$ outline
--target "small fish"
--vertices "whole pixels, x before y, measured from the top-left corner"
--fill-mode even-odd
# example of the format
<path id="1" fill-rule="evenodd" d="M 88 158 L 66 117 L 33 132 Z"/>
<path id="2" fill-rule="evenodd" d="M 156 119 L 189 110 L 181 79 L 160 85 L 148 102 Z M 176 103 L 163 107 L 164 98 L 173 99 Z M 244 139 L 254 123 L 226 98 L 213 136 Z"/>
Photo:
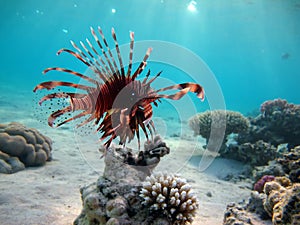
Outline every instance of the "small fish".
<path id="1" fill-rule="evenodd" d="M 290 56 L 291 55 L 287 52 L 281 54 L 281 58 L 284 60 L 288 59 Z"/>

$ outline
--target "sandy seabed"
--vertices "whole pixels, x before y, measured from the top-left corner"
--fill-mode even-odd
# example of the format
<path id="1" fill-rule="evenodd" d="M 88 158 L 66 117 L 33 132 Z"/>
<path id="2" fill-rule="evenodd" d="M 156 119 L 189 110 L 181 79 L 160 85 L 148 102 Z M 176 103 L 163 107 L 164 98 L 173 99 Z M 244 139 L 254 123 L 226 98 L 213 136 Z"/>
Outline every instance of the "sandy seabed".
<path id="1" fill-rule="evenodd" d="M 53 140 L 53 160 L 42 167 L 30 168 L 14 174 L 0 174 L 0 224 L 7 225 L 64 225 L 71 224 L 80 213 L 82 208 L 82 204 L 79 189 L 83 186 L 95 182 L 102 173 L 104 166 L 103 159 L 99 159 L 101 155 L 96 148 L 101 144 L 87 138 L 80 139 L 74 136 L 74 131 L 69 127 L 54 129 L 47 127 L 36 120 L 29 110 L 25 112 L 24 108 L 32 108 L 32 102 L 22 98 L 20 93 L 18 99 L 20 103 L 11 104 L 4 101 L 0 102 L 0 123 L 5 123 L 15 121 L 22 123 L 27 126 L 36 128 Z M 225 181 L 219 178 L 232 173 L 239 173 L 243 166 L 236 162 L 224 159 L 215 159 L 208 169 L 201 172 L 197 168 L 203 153 L 201 139 L 196 144 L 187 126 L 183 126 L 187 131 L 184 138 L 166 136 L 165 141 L 171 149 L 170 154 L 164 157 L 155 171 L 166 171 L 180 174 L 189 181 L 198 197 L 200 205 L 197 215 L 193 224 L 200 225 L 215 225 L 222 224 L 224 212 L 228 203 L 245 201 L 249 198 L 251 184 L 246 182 L 233 183 Z M 179 125 L 171 119 L 167 122 L 173 131 Z M 0 99 L 5 99 L 3 94 Z"/>

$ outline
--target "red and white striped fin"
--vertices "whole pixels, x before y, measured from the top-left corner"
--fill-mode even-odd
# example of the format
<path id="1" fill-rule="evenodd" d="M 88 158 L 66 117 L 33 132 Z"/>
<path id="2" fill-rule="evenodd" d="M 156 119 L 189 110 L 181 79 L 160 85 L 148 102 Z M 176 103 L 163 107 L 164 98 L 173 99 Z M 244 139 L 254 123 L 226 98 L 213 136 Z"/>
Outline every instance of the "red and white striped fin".
<path id="1" fill-rule="evenodd" d="M 45 101 L 56 98 L 61 98 L 76 97 L 74 96 L 78 97 L 82 97 L 87 95 L 85 94 L 71 93 L 67 93 L 61 92 L 59 93 L 55 93 L 49 94 L 41 98 L 39 102 L 38 102 L 40 106 L 44 101 Z"/>
<path id="2" fill-rule="evenodd" d="M 196 93 L 198 98 L 200 98 L 203 102 L 204 98 L 204 91 L 203 87 L 198 84 L 194 83 L 181 83 L 183 84 L 179 84 L 159 89 L 155 91 L 157 93 L 162 91 L 176 89 L 181 90 L 175 94 L 171 95 L 166 95 L 158 94 L 157 97 L 162 98 L 167 98 L 175 100 L 177 100 L 184 96 L 187 92 L 191 92 Z"/>
<path id="3" fill-rule="evenodd" d="M 161 70 L 156 76 L 149 80 L 149 82 L 147 82 L 147 85 L 150 85 L 156 78 L 157 80 L 157 76 L 158 78 L 161 74 L 162 72 Z M 147 77 L 146 75 L 146 77 L 145 80 Z M 144 81 L 143 82 L 144 84 Z"/>
<path id="4" fill-rule="evenodd" d="M 84 59 L 91 65 L 94 63 L 88 58 L 88 56 L 75 44 L 76 43 L 71 40 L 70 41 L 71 45 L 75 48 Z"/>
<path id="5" fill-rule="evenodd" d="M 64 124 L 74 120 L 80 118 L 89 114 L 89 112 L 85 111 L 82 112 L 68 119 L 61 122 L 62 123 L 57 124 L 57 128 L 58 127 Z"/>
<path id="6" fill-rule="evenodd" d="M 33 91 L 36 92 L 36 91 L 41 89 L 45 89 L 49 90 L 55 88 L 53 87 L 62 86 L 74 87 L 74 88 L 83 90 L 87 91 L 93 88 L 88 86 L 73 83 L 60 81 L 48 81 L 39 84 L 35 87 Z"/>
<path id="7" fill-rule="evenodd" d="M 109 69 L 107 66 L 105 62 L 103 60 L 103 64 L 106 65 L 107 69 L 111 72 L 109 73 L 110 75 L 114 74 L 114 70 L 112 65 L 108 57 L 107 56 L 107 55 L 101 44 L 101 42 L 100 42 L 98 37 L 95 32 L 93 28 L 91 26 L 91 32 L 94 38 L 102 52 L 102 54 L 103 54 L 105 58 L 107 63 L 108 63 Z M 98 29 L 100 28 L 99 26 Z"/>
<path id="8" fill-rule="evenodd" d="M 116 34 L 114 28 L 112 28 L 112 36 L 114 40 L 117 53 L 119 62 L 120 63 L 121 75 L 124 76 L 125 74 L 124 70 L 123 65 L 122 59 L 119 47 L 117 40 Z"/>
<path id="9" fill-rule="evenodd" d="M 59 55 L 63 52 L 66 52 L 72 55 L 78 59 L 82 62 L 89 67 L 91 66 L 87 61 L 82 58 L 79 54 L 71 50 L 64 48 L 62 49 L 60 49 L 57 53 L 57 55 Z"/>
<path id="10" fill-rule="evenodd" d="M 107 52 L 108 52 L 114 67 L 115 73 L 119 75 L 120 75 L 119 72 L 119 70 L 115 60 L 113 56 L 109 46 L 106 40 L 101 28 L 99 27 L 98 26 L 98 30 L 106 47 L 107 48 Z"/>
<path id="11" fill-rule="evenodd" d="M 104 61 L 100 55 L 89 41 L 88 42 L 88 43 L 95 53 L 102 64 L 103 67 L 106 72 L 107 73 L 103 73 L 106 74 L 110 76 L 112 75 L 112 74 L 106 63 Z M 96 34 L 95 33 L 95 32 L 91 26 L 90 29 L 93 36 L 99 47 L 102 51 L 102 52 L 105 50 L 102 50 L 102 46 Z M 106 80 L 108 79 L 107 77 Z"/>
<path id="12" fill-rule="evenodd" d="M 146 84 L 147 81 L 150 75 L 150 69 L 149 69 L 146 75 L 146 76 L 142 82 L 142 84 Z"/>
<path id="13" fill-rule="evenodd" d="M 70 41 L 72 45 L 81 55 L 91 66 L 88 68 L 91 68 L 94 72 L 95 73 L 101 73 L 98 67 L 94 63 L 80 48 L 71 40 L 72 41 Z M 80 43 L 81 45 L 87 53 L 93 58 L 93 56 L 82 42 L 81 40 Z"/>
<path id="14" fill-rule="evenodd" d="M 136 71 L 134 73 L 132 77 L 132 80 L 136 80 L 135 79 L 144 69 L 147 63 L 146 62 L 149 57 L 152 50 L 152 48 L 148 48 L 145 55 L 143 60 L 140 64 Z"/>
<path id="15" fill-rule="evenodd" d="M 101 75 L 106 73 L 103 69 L 101 65 L 99 64 L 97 60 L 94 56 L 85 45 L 81 40 L 80 43 L 80 44 L 93 60 L 93 63 L 91 60 L 90 63 L 96 68 L 92 68 L 93 71 L 97 74 Z M 101 77 L 100 75 L 100 78 L 104 81 L 108 80 L 107 79 L 105 76 Z M 88 39 L 87 38 L 86 40 L 89 45 L 90 43 Z M 97 67 L 99 66 L 100 68 Z"/>
<path id="16" fill-rule="evenodd" d="M 99 76 L 104 82 L 108 80 L 107 76 L 105 75 L 110 73 L 110 71 L 108 69 L 108 68 L 101 57 L 93 46 L 89 40 L 89 39 L 86 38 L 86 41 L 90 47 L 96 55 L 102 64 L 103 66 L 103 68 L 96 58 L 95 56 L 93 59 L 95 63 L 96 63 L 99 68 L 101 72 L 100 74 L 97 73 Z"/>
<path id="17" fill-rule="evenodd" d="M 53 125 L 55 120 L 62 115 L 66 113 L 72 112 L 71 111 L 71 106 L 69 106 L 65 108 L 57 111 L 51 114 L 48 119 L 48 125 L 52 127 L 54 127 Z"/>
<path id="18" fill-rule="evenodd" d="M 113 72 L 113 74 L 118 72 L 117 64 L 116 63 L 113 57 L 109 47 L 102 30 L 100 26 L 98 26 L 98 31 L 103 41 L 105 46 L 106 46 L 107 51 L 112 61 L 112 63 L 105 52 L 105 55 L 104 55 L 109 64 L 110 67 Z"/>
<path id="19" fill-rule="evenodd" d="M 90 82 L 94 84 L 99 85 L 99 83 L 95 80 L 80 73 L 69 69 L 58 67 L 50 67 L 52 68 L 48 68 L 43 71 L 44 74 L 50 71 L 54 71 L 52 70 L 59 71 L 69 73 L 73 75 L 77 76 Z"/>
<path id="20" fill-rule="evenodd" d="M 127 72 L 127 76 L 128 78 L 131 74 L 132 64 L 133 55 L 134 41 L 134 32 L 130 32 L 130 40 L 131 38 L 130 45 L 129 59 L 129 63 Z"/>
<path id="21" fill-rule="evenodd" d="M 83 126 L 88 123 L 94 120 L 95 118 L 94 114 L 93 113 L 90 117 L 81 123 L 77 125 L 76 124 L 76 128 Z"/>

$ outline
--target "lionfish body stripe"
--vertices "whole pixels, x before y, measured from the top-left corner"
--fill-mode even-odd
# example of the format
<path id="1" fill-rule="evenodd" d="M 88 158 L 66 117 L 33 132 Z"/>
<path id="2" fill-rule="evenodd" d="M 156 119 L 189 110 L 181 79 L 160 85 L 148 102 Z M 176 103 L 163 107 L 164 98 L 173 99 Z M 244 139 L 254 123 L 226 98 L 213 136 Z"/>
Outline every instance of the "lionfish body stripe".
<path id="1" fill-rule="evenodd" d="M 81 91 L 80 93 L 70 92 L 62 92 L 52 93 L 42 97 L 38 104 L 48 100 L 64 98 L 69 100 L 70 105 L 54 112 L 49 116 L 48 121 L 49 126 L 60 126 L 73 120 L 88 116 L 77 126 L 81 126 L 95 120 L 96 129 L 102 134 L 100 141 L 107 141 L 103 144 L 108 148 L 115 137 L 119 137 L 120 144 L 125 144 L 129 142 L 137 135 L 139 148 L 140 146 L 140 134 L 139 130 L 141 128 L 147 139 L 155 132 L 155 127 L 152 119 L 153 113 L 152 104 L 158 106 L 157 102 L 162 98 L 177 100 L 180 99 L 189 92 L 194 92 L 202 101 L 204 98 L 204 89 L 199 84 L 193 83 L 186 83 L 178 84 L 155 90 L 150 86 L 155 79 L 161 75 L 161 71 L 152 78 L 148 79 L 150 75 L 150 69 L 142 81 L 136 79 L 144 70 L 152 50 L 152 48 L 148 48 L 142 61 L 134 72 L 132 70 L 132 65 L 134 41 L 134 33 L 130 31 L 130 41 L 129 62 L 127 71 L 125 72 L 116 34 L 113 27 L 111 31 L 117 54 L 115 59 L 106 40 L 101 28 L 98 26 L 98 32 L 104 44 L 102 44 L 94 29 L 90 29 L 95 42 L 97 43 L 98 51 L 87 38 L 87 45 L 80 41 L 82 49 L 71 40 L 71 43 L 75 51 L 63 48 L 57 52 L 58 55 L 64 52 L 68 53 L 83 63 L 95 73 L 97 79 L 94 79 L 81 73 L 69 69 L 58 67 L 51 67 L 44 70 L 45 74 L 51 71 L 57 71 L 67 73 L 81 78 L 92 85 L 83 85 L 69 82 L 59 81 L 48 81 L 38 84 L 33 91 L 44 89 L 50 90 L 56 87 L 70 87 Z M 58 118 L 69 112 L 78 113 L 70 118 L 57 122 Z M 161 93 L 167 90 L 179 90 L 175 93 L 170 95 Z M 103 52 L 101 57 L 98 52 Z"/>

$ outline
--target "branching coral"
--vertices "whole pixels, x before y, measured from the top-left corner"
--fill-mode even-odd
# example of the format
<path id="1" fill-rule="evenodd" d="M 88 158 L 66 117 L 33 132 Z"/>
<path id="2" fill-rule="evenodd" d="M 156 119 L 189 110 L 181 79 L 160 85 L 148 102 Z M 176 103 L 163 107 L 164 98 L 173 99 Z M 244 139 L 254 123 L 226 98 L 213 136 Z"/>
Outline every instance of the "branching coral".
<path id="1" fill-rule="evenodd" d="M 169 175 L 160 173 L 146 178 L 146 181 L 143 185 L 140 196 L 143 198 L 143 204 L 149 207 L 150 211 L 156 212 L 160 212 L 166 215 L 171 222 L 175 225 L 179 225 L 183 224 L 192 223 L 194 217 L 196 213 L 198 206 L 198 201 L 196 197 L 193 193 L 189 184 L 183 179 L 176 175 Z"/>
<path id="2" fill-rule="evenodd" d="M 29 166 L 40 166 L 51 160 L 52 141 L 48 138 L 35 129 L 26 127 L 19 123 L 13 122 L 9 124 L 0 124 L 0 159 L 2 167 L 0 171 L 6 173 L 10 173 L 18 171 L 15 165 L 19 164 L 23 168 Z"/>

